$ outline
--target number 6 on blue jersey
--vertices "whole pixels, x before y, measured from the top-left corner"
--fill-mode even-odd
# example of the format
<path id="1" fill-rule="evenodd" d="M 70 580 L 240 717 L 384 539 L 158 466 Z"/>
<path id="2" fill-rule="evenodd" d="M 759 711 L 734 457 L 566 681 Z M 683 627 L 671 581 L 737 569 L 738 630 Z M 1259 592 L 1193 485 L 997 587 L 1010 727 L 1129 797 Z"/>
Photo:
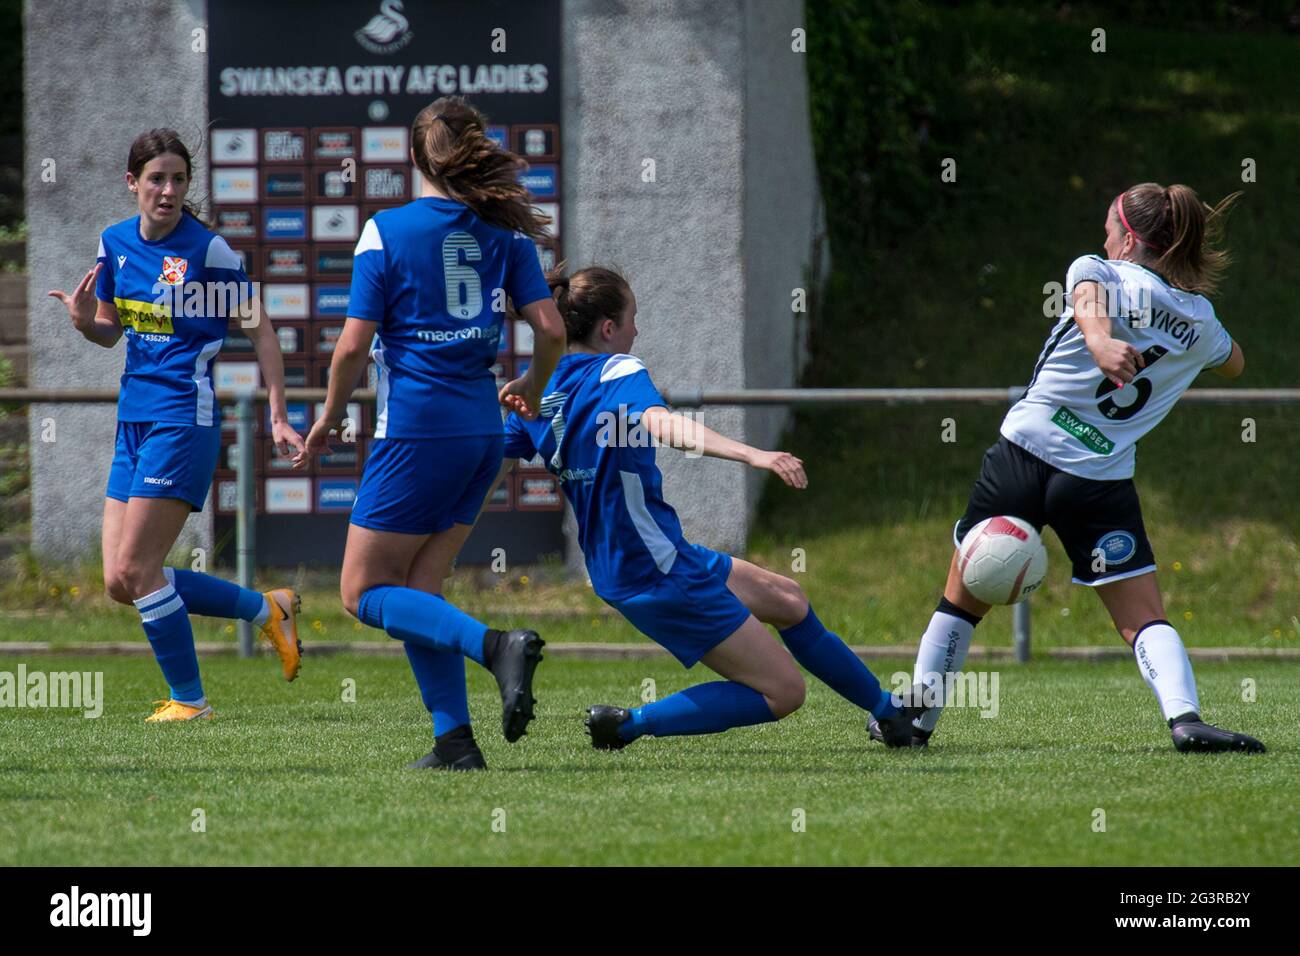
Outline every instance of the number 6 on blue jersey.
<path id="1" fill-rule="evenodd" d="M 476 271 L 469 265 L 461 261 L 462 251 L 467 262 L 481 261 L 482 256 L 479 244 L 473 236 L 463 230 L 448 234 L 442 245 L 442 257 L 448 314 L 456 318 L 471 321 L 482 312 L 481 281 Z"/>

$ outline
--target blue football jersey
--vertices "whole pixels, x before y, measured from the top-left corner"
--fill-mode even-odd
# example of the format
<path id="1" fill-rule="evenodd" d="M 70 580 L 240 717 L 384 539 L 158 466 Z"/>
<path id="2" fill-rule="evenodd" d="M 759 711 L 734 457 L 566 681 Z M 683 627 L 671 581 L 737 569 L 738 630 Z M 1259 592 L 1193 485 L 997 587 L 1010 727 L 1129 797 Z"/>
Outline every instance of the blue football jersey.
<path id="1" fill-rule="evenodd" d="M 375 438 L 409 438 L 459 437 L 498 434 L 501 429 L 501 412 L 491 366 L 496 363 L 504 313 L 503 292 L 517 309 L 550 296 L 533 241 L 527 237 L 487 224 L 463 203 L 429 196 L 395 209 L 381 211 L 366 223 L 356 247 L 348 316 L 380 323 L 370 354 L 378 367 Z"/>
<path id="2" fill-rule="evenodd" d="M 150 241 L 140 236 L 138 216 L 112 225 L 102 232 L 97 257 L 102 266 L 95 291 L 99 300 L 114 303 L 127 340 L 125 368 L 120 381 L 118 420 L 128 422 L 160 422 L 209 426 L 219 423 L 211 376 L 211 365 L 225 338 L 229 321 L 239 316 L 239 306 L 254 294 L 240 258 L 221 237 L 211 232 L 189 213 L 183 213 L 180 222 L 166 237 Z"/>
<path id="3" fill-rule="evenodd" d="M 557 476 L 578 520 L 578 535 L 594 590 L 602 598 L 621 601 L 652 586 L 671 570 L 681 550 L 688 548 L 676 513 L 662 498 L 662 476 L 655 463 L 655 448 L 640 422 L 645 409 L 666 405 L 642 362 L 632 355 L 565 354 L 547 386 L 538 419 L 530 422 L 513 413 L 507 416 L 505 457 L 531 458 L 540 453 L 549 471 Z"/>

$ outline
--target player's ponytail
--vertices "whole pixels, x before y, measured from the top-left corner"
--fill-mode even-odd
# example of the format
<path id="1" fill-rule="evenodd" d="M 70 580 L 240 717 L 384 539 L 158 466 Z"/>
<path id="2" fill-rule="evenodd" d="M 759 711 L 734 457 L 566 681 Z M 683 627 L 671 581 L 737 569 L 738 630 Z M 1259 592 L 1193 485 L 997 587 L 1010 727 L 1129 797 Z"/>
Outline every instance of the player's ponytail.
<path id="1" fill-rule="evenodd" d="M 1207 295 L 1214 292 L 1231 260 L 1227 251 L 1219 248 L 1227 215 L 1242 193 L 1235 192 L 1211 207 L 1201 201 L 1195 191 L 1186 185 L 1175 184 L 1166 188 L 1155 183 L 1144 183 L 1129 189 L 1119 197 L 1119 211 L 1122 223 L 1138 242 L 1137 261 L 1149 266 L 1175 287 Z"/>
<path id="2" fill-rule="evenodd" d="M 538 239 L 543 237 L 550 218 L 537 211 L 529 202 L 527 190 L 517 179 L 527 165 L 521 158 L 497 145 L 486 136 L 484 116 L 460 96 L 439 98 L 418 113 L 411 127 L 411 141 L 416 163 L 426 179 L 449 197 L 468 206 L 477 216 L 490 224 Z"/>
<path id="3" fill-rule="evenodd" d="M 626 278 L 614 268 L 595 266 L 587 267 L 569 276 L 565 274 L 565 263 L 561 263 L 546 274 L 546 280 L 565 325 L 568 343 L 586 343 L 599 323 L 605 319 L 611 319 L 618 325 L 629 302 L 630 286 Z"/>
<path id="4" fill-rule="evenodd" d="M 138 135 L 131 145 L 128 155 L 127 170 L 138 179 L 142 174 L 145 166 L 153 159 L 161 155 L 170 154 L 176 155 L 183 159 L 186 165 L 187 179 L 193 184 L 192 156 L 177 132 L 168 128 L 157 128 Z M 204 224 L 204 217 L 199 204 L 188 198 L 182 204 L 183 210 Z"/>

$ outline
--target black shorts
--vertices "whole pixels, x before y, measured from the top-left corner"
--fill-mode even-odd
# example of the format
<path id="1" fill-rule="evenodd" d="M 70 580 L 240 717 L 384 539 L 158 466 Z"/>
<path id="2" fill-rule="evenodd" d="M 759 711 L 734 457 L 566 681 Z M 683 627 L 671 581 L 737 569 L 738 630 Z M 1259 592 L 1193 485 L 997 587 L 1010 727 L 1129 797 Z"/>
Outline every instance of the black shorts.
<path id="1" fill-rule="evenodd" d="M 1073 582 L 1093 586 L 1155 571 L 1155 560 L 1143 523 L 1137 491 L 1132 479 L 1112 480 L 1087 479 L 1063 472 L 1002 436 L 985 454 L 980 475 L 973 486 L 966 512 L 954 528 L 954 543 L 958 545 L 971 528 L 986 518 L 1002 515 L 1021 517 L 1040 531 L 1045 524 L 1055 531 L 1072 563 Z"/>

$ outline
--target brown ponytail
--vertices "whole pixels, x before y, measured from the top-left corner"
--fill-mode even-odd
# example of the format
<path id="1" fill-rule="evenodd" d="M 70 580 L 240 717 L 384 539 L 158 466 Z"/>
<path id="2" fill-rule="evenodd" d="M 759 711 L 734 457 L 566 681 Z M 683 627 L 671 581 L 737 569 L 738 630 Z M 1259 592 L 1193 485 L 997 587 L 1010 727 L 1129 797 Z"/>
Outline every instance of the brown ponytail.
<path id="1" fill-rule="evenodd" d="M 1219 248 L 1227 215 L 1242 194 L 1240 190 L 1226 197 L 1213 208 L 1202 202 L 1194 190 L 1185 185 L 1175 184 L 1167 188 L 1155 183 L 1145 183 L 1131 188 L 1121 195 L 1119 210 L 1127 228 L 1138 241 L 1139 259 L 1177 288 L 1208 295 L 1214 292 L 1231 260 L 1227 251 Z"/>
<path id="2" fill-rule="evenodd" d="M 518 181 L 518 174 L 528 167 L 523 160 L 507 150 L 499 148 L 485 133 L 485 117 L 460 96 L 439 98 L 418 113 L 411 127 L 411 140 L 416 164 L 426 178 L 448 196 L 468 206 L 483 220 L 498 227 L 521 233 L 535 239 L 542 238 L 550 218 L 540 213 L 529 203 L 527 190 Z"/>
<path id="3" fill-rule="evenodd" d="M 546 279 L 565 324 L 568 343 L 586 343 L 599 323 L 605 319 L 611 319 L 618 325 L 629 302 L 630 285 L 625 277 L 613 268 L 594 266 L 577 271 L 571 276 L 565 276 L 565 263 L 560 263 L 546 274 Z"/>

